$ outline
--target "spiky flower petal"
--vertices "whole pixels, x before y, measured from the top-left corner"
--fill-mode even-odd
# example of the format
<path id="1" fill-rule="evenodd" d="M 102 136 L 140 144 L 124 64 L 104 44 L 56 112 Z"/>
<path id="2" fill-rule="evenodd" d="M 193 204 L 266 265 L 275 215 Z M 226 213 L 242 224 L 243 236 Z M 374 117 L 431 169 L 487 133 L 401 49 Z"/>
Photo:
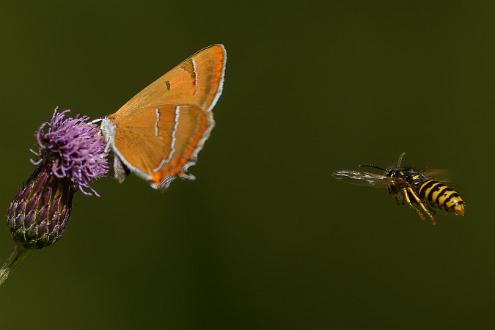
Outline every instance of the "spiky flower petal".
<path id="1" fill-rule="evenodd" d="M 105 141 L 100 132 L 99 126 L 90 122 L 88 117 L 79 115 L 74 118 L 64 118 L 69 109 L 59 113 L 56 109 L 50 122 L 44 123 L 39 129 L 36 134 L 39 147 L 39 154 L 41 158 L 34 163 L 39 164 L 42 162 L 49 163 L 51 168 L 51 174 L 59 178 L 66 178 L 79 188 L 83 193 L 88 194 L 96 193 L 89 185 L 90 182 L 107 174 L 109 167 L 107 159 L 107 154 L 105 150 Z"/>

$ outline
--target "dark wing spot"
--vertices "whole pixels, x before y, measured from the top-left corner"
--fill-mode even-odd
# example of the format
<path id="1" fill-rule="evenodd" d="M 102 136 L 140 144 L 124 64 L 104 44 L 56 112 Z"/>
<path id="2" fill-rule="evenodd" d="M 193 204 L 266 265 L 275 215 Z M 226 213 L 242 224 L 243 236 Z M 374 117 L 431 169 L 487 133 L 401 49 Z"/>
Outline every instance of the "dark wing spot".
<path id="1" fill-rule="evenodd" d="M 181 68 L 189 73 L 190 73 L 193 85 L 196 85 L 196 73 L 192 59 L 189 59 L 189 60 L 182 64 L 181 67 Z"/>
<path id="2" fill-rule="evenodd" d="M 167 90 L 170 90 L 171 84 L 170 86 L 170 81 L 166 80 L 165 82 Z"/>

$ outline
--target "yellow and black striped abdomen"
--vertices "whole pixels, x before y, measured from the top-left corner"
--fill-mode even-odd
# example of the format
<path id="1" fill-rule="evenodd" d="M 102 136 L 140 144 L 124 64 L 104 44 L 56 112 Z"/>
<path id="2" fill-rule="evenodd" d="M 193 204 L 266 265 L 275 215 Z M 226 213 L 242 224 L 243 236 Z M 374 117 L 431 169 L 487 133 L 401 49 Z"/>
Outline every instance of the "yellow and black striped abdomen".
<path id="1" fill-rule="evenodd" d="M 428 201 L 431 206 L 439 208 L 444 208 L 445 210 L 454 212 L 457 215 L 464 215 L 464 203 L 462 199 L 458 193 L 454 190 L 448 186 L 436 180 L 431 179 L 427 179 L 419 185 L 418 193 L 421 200 Z"/>

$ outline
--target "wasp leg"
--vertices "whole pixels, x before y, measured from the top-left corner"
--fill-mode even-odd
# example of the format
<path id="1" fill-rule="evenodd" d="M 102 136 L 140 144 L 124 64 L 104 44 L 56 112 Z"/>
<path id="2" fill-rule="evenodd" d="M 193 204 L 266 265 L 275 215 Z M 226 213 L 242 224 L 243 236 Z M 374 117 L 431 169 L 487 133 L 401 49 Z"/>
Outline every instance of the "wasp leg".
<path id="1" fill-rule="evenodd" d="M 404 188 L 401 190 L 405 201 L 411 208 L 413 208 L 421 219 L 423 222 L 425 219 L 425 218 L 423 214 L 417 207 L 412 204 L 410 200 L 408 195 L 407 188 Z"/>
<path id="2" fill-rule="evenodd" d="M 415 200 L 420 206 L 422 209 L 428 216 L 433 225 L 437 224 L 436 223 L 435 219 L 431 212 L 428 209 L 422 202 L 416 194 L 412 189 L 411 187 L 407 187 L 409 188 L 404 188 L 412 195 Z"/>

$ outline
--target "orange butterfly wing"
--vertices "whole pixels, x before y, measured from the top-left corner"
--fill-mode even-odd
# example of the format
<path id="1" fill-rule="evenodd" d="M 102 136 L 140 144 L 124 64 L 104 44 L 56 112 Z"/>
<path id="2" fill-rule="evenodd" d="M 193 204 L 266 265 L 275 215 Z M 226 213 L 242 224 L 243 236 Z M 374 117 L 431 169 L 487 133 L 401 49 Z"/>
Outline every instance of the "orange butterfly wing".
<path id="1" fill-rule="evenodd" d="M 213 107 L 220 96 L 223 83 L 226 58 L 226 52 L 223 45 L 212 45 L 194 54 L 145 88 L 126 103 L 114 114 L 117 117 L 128 115 L 142 108 L 154 107 L 166 104 L 187 104 L 194 105 L 205 111 L 210 111 Z"/>
<path id="2" fill-rule="evenodd" d="M 187 174 L 187 168 L 195 164 L 198 154 L 214 126 L 212 110 L 222 91 L 226 58 L 225 50 L 222 45 L 214 45 L 200 51 L 187 59 L 144 89 L 113 114 L 106 119 L 114 125 L 114 134 L 111 138 L 114 152 L 129 169 L 150 182 L 154 188 L 167 187 L 176 176 L 192 179 L 192 175 Z"/>

